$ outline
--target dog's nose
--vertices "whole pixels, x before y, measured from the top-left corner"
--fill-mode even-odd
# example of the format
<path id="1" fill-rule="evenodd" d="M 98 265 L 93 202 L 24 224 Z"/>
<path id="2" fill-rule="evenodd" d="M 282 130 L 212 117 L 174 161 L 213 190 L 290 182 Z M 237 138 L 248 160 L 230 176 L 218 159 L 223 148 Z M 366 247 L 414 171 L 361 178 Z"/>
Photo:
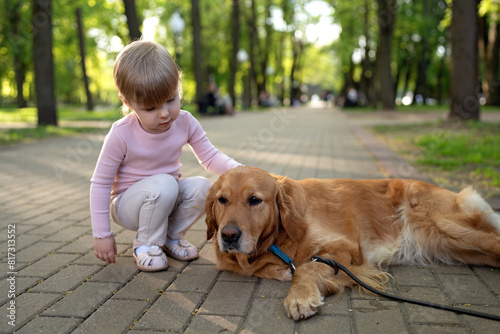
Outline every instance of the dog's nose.
<path id="1" fill-rule="evenodd" d="M 230 243 L 238 241 L 241 235 L 241 231 L 238 227 L 234 226 L 225 226 L 221 231 L 221 236 L 223 240 L 224 241 Z"/>

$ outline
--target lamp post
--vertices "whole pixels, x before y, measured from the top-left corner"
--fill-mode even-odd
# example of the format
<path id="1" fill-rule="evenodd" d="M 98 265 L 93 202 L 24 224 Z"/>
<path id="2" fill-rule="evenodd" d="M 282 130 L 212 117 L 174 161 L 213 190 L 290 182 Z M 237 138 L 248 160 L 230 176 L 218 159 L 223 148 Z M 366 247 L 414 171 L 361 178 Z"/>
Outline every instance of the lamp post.
<path id="1" fill-rule="evenodd" d="M 181 53 L 179 47 L 180 49 L 180 43 L 182 34 L 185 28 L 185 23 L 180 14 L 176 10 L 172 15 L 169 21 L 169 25 L 174 35 L 174 45 L 175 59 L 179 67 L 180 67 L 180 57 Z"/>
<path id="2" fill-rule="evenodd" d="M 242 101 L 242 105 L 243 109 L 249 108 L 251 105 L 251 92 L 250 81 L 247 74 L 247 68 L 243 69 L 242 82 L 242 87 L 243 89 L 241 99 Z M 249 57 L 248 53 L 244 49 L 240 49 L 237 53 L 237 59 L 242 65 L 248 61 Z"/>

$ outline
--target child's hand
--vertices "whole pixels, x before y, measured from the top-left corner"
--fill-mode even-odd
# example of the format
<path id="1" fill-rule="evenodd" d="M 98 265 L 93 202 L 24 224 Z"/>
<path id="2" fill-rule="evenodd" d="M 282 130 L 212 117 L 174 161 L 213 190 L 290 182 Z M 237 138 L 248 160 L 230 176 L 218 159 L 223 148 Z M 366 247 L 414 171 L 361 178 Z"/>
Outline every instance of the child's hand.
<path id="1" fill-rule="evenodd" d="M 116 261 L 117 249 L 115 240 L 113 236 L 101 239 L 94 239 L 94 253 L 97 258 L 108 263 L 115 263 Z"/>

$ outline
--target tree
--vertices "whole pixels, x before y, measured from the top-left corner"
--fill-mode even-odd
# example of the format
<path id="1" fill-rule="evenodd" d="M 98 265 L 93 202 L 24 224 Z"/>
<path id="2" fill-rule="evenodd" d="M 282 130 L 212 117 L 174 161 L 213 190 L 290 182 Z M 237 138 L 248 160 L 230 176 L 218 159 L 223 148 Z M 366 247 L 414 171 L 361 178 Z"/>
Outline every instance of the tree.
<path id="1" fill-rule="evenodd" d="M 17 93 L 17 106 L 24 109 L 27 105 L 23 92 L 23 87 L 25 80 L 27 66 L 24 59 L 25 59 L 26 48 L 25 41 L 26 40 L 25 36 L 21 36 L 20 25 L 21 21 L 20 12 L 22 2 L 17 0 L 15 1 L 8 1 L 4 4 L 6 5 L 8 19 L 11 30 L 8 38 L 12 49 Z"/>
<path id="2" fill-rule="evenodd" d="M 238 60 L 237 58 L 237 54 L 239 50 L 239 40 L 240 38 L 239 33 L 240 19 L 239 0 L 233 0 L 232 3 L 231 28 L 231 34 L 232 46 L 230 62 L 229 87 L 229 94 L 231 98 L 233 106 L 234 107 L 236 103 L 235 88 L 235 83 L 237 68 L 237 64 Z"/>
<path id="3" fill-rule="evenodd" d="M 54 75 L 52 45 L 52 5 L 50 0 L 33 0 L 32 20 L 33 34 L 33 51 L 34 69 L 36 98 L 38 111 L 38 125 L 52 125 L 57 126 L 56 100 L 54 90 Z"/>
<path id="4" fill-rule="evenodd" d="M 379 42 L 377 56 L 377 71 L 379 78 L 379 88 L 382 105 L 382 109 L 387 110 L 394 110 L 395 104 L 395 94 L 391 66 L 391 42 L 394 29 L 394 25 L 396 17 L 396 0 L 378 0 L 378 12 L 379 34 Z"/>
<path id="5" fill-rule="evenodd" d="M 479 90 L 478 67 L 478 26 L 477 5 L 476 1 L 466 0 L 454 0 L 452 4 L 452 14 L 450 30 L 452 55 L 451 54 L 450 91 L 451 103 L 450 110 L 447 116 L 449 120 L 479 120 L 480 116 L 480 110 L 478 94 Z"/>
<path id="6" fill-rule="evenodd" d="M 500 47 L 500 0 L 485 0 L 480 3 L 481 20 L 480 23 L 480 53 L 484 61 L 484 70 L 482 82 L 482 87 L 486 100 L 486 105 L 500 105 L 500 88 L 498 72 L 499 74 L 500 54 L 499 56 Z"/>
<path id="7" fill-rule="evenodd" d="M 196 102 L 201 101 L 205 92 L 203 80 L 202 54 L 201 33 L 201 25 L 199 4 L 199 0 L 191 0 L 191 14 L 193 34 L 193 67 L 196 85 Z"/>
<path id="8" fill-rule="evenodd" d="M 87 110 L 92 111 L 94 108 L 92 97 L 89 87 L 89 79 L 87 74 L 86 65 L 85 39 L 84 35 L 84 31 L 81 12 L 81 8 L 79 6 L 75 11 L 77 26 L 78 37 L 80 53 L 80 58 L 82 74 L 83 79 L 84 83 L 87 100 Z"/>
<path id="9" fill-rule="evenodd" d="M 139 27 L 139 22 L 138 18 L 135 4 L 135 0 L 124 0 L 125 14 L 127 18 L 127 23 L 129 30 L 129 35 L 131 40 L 137 40 L 141 38 L 141 33 Z"/>

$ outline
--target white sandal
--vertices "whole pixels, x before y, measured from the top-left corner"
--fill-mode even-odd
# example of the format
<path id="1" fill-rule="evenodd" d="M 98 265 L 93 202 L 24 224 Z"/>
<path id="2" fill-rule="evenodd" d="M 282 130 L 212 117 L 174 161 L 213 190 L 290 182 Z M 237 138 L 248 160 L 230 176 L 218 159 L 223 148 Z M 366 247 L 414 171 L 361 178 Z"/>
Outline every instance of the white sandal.
<path id="1" fill-rule="evenodd" d="M 184 239 L 178 239 L 180 240 L 174 240 L 177 241 L 169 245 L 168 241 L 165 249 L 167 254 L 173 258 L 179 260 L 184 261 L 197 259 L 199 256 L 198 249 L 186 240 Z"/>
<path id="2" fill-rule="evenodd" d="M 147 252 L 142 252 L 138 254 L 135 253 L 135 248 L 133 254 L 137 265 L 140 270 L 145 271 L 149 271 L 151 272 L 165 270 L 168 266 L 168 262 L 167 258 L 165 254 L 160 247 L 156 246 L 152 246 Z"/>

